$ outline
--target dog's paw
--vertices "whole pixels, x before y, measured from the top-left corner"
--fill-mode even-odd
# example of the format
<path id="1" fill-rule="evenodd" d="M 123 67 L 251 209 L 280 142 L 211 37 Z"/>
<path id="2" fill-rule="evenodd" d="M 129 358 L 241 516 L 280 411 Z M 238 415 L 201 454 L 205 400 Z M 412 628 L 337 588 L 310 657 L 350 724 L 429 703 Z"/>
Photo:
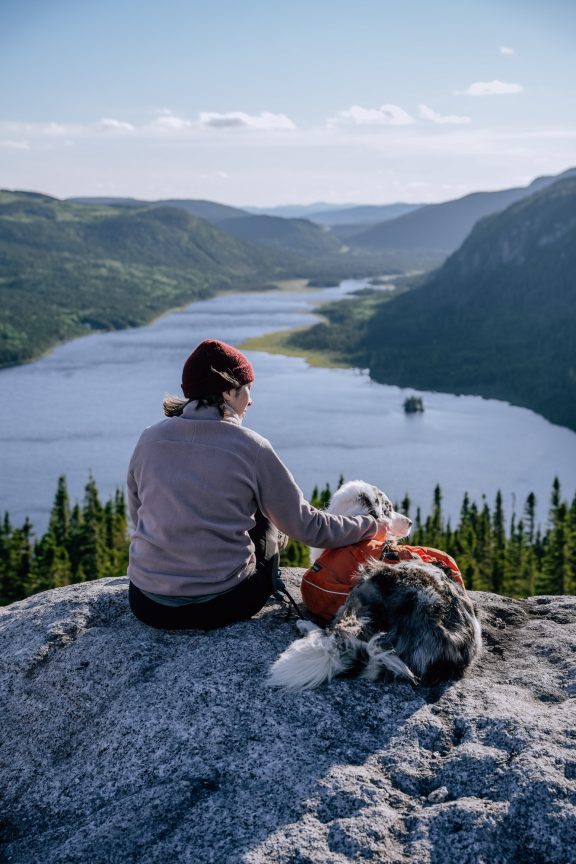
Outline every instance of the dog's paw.
<path id="1" fill-rule="evenodd" d="M 296 627 L 300 634 L 304 636 L 311 632 L 320 628 L 312 622 L 308 620 L 302 619 L 296 620 Z"/>

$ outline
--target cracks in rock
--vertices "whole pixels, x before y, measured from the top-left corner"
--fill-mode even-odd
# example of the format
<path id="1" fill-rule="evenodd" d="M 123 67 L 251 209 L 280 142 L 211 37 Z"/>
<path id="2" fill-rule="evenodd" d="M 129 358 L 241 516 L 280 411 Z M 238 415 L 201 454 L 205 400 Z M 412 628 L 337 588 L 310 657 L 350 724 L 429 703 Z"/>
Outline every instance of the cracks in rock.
<path id="1" fill-rule="evenodd" d="M 84 632 L 86 628 L 73 621 L 63 621 L 54 624 L 49 628 L 45 642 L 28 661 L 28 667 L 24 673 L 25 677 L 30 678 L 44 665 L 56 650 L 65 648 L 71 645 Z"/>

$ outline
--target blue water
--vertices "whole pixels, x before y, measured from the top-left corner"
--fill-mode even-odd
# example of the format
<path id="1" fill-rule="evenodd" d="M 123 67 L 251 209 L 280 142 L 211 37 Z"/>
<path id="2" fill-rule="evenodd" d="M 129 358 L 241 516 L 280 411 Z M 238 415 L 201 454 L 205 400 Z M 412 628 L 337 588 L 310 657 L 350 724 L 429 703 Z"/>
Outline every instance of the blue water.
<path id="1" fill-rule="evenodd" d="M 436 482 L 443 486 L 445 511 L 456 518 L 465 490 L 479 502 L 484 492 L 491 504 L 498 488 L 503 491 L 508 514 L 521 508 L 530 490 L 538 496 L 540 518 L 545 521 L 551 482 L 558 474 L 566 497 L 573 496 L 576 486 L 576 433 L 551 424 L 533 412 L 496 401 L 424 392 L 425 414 L 406 416 L 402 400 L 414 391 L 376 384 L 363 371 L 310 368 L 303 359 L 247 351 L 256 369 L 253 401 L 244 423 L 269 438 L 308 496 L 315 485 L 336 484 L 340 473 L 348 479 L 363 478 L 379 485 L 396 501 L 407 492 L 415 504 L 428 511 Z M 65 344 L 35 363 L 0 371 L 0 511 L 8 511 L 17 525 L 28 515 L 39 533 L 45 529 L 59 474 L 66 474 L 72 499 L 80 498 L 90 470 L 104 498 L 123 484 L 130 455 L 142 428 L 162 419 L 161 401 L 166 393 L 179 393 L 181 365 L 189 352 L 202 338 L 215 337 L 235 344 L 251 336 L 313 322 L 313 304 L 345 295 L 363 283 L 349 281 L 337 288 L 311 292 L 277 292 L 219 297 L 196 303 L 140 329 L 88 336 Z"/>

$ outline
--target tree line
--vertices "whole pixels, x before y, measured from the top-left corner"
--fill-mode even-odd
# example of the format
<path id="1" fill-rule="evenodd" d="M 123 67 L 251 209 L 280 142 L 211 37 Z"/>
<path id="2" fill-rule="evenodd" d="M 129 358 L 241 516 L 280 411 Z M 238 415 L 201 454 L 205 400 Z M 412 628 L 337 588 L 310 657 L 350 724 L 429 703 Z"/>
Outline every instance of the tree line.
<path id="1" fill-rule="evenodd" d="M 457 561 L 468 589 L 486 591 L 517 598 L 546 594 L 576 594 L 576 494 L 571 503 L 563 500 L 559 480 L 555 479 L 552 486 L 548 522 L 544 529 L 537 524 L 537 501 L 533 492 L 528 495 L 521 514 L 513 513 L 508 522 L 504 510 L 502 493 L 498 490 L 492 507 L 484 496 L 480 504 L 471 501 L 468 494 L 464 496 L 457 523 L 453 526 L 442 511 L 442 492 L 439 485 L 435 487 L 431 511 L 423 518 L 420 507 L 414 512 L 408 495 L 395 508 L 413 519 L 414 523 L 408 544 L 434 547 L 447 552 Z M 291 539 L 280 562 L 288 566 L 309 567 L 308 547 Z M 326 506 L 332 494 L 328 484 L 323 490 L 314 489 L 310 503 L 319 508 Z"/>
<path id="2" fill-rule="evenodd" d="M 576 494 L 571 503 L 563 499 L 558 479 L 552 485 L 548 522 L 543 529 L 537 523 L 536 496 L 531 492 L 520 515 L 515 513 L 507 520 L 500 491 L 491 507 L 484 496 L 479 504 L 464 496 L 457 524 L 453 526 L 443 513 L 441 487 L 436 485 L 430 513 L 424 518 L 419 507 L 412 513 L 412 504 L 408 496 L 395 508 L 413 518 L 414 524 L 409 544 L 431 546 L 446 551 L 457 560 L 468 589 L 488 591 L 517 598 L 541 594 L 576 594 Z M 92 476 L 85 486 L 83 501 L 71 505 L 65 478 L 60 476 L 46 532 L 38 540 L 29 519 L 20 527 L 15 527 L 7 513 L 0 522 L 0 605 L 6 605 L 41 591 L 103 577 L 125 575 L 128 560 L 128 517 L 124 494 L 120 489 L 103 504 Z M 282 554 L 281 566 L 309 567 L 309 548 L 292 538 Z M 324 508 L 332 495 L 328 483 L 322 490 L 315 486 L 310 500 L 315 507 Z"/>
<path id="3" fill-rule="evenodd" d="M 91 476 L 85 487 L 83 502 L 71 505 L 65 479 L 62 475 L 59 479 L 47 530 L 41 539 L 35 539 L 33 527 L 28 518 L 21 527 L 14 527 L 7 512 L 0 524 L 0 605 L 5 605 L 41 591 L 107 576 L 124 576 L 128 561 L 128 519 L 124 493 L 119 490 L 103 505 L 94 480 Z"/>

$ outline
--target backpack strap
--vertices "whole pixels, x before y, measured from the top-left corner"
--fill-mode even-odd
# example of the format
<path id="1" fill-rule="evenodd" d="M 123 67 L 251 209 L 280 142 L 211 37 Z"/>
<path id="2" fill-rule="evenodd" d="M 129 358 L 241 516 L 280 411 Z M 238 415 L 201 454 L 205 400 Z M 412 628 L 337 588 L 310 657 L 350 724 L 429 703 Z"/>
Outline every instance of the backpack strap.
<path id="1" fill-rule="evenodd" d="M 307 619 L 308 617 L 306 613 L 301 611 L 298 605 L 289 592 L 283 580 L 281 568 L 277 568 L 273 577 L 273 596 L 280 604 L 284 603 L 288 605 L 286 616 L 286 620 L 295 612 L 298 618 Z"/>

